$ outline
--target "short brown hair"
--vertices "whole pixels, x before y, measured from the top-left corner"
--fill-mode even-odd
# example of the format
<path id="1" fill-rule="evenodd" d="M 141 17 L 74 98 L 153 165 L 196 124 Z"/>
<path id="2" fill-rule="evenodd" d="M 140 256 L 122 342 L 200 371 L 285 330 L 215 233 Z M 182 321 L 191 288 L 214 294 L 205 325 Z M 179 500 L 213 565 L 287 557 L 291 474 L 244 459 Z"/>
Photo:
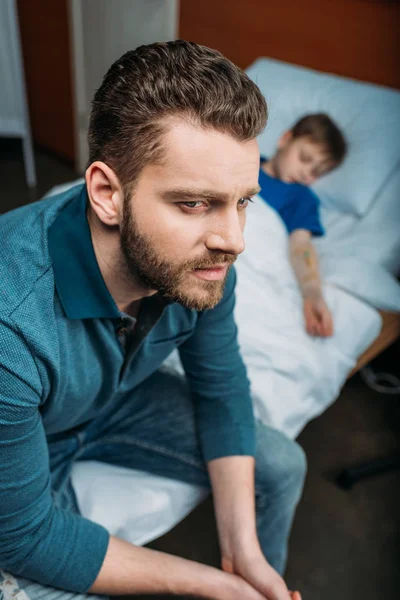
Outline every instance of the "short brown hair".
<path id="1" fill-rule="evenodd" d="M 343 161 L 347 151 L 347 143 L 341 131 L 329 116 L 324 113 L 314 113 L 306 116 L 302 118 L 292 127 L 291 131 L 293 139 L 301 137 L 308 137 L 312 142 L 324 145 L 335 164 L 338 165 Z"/>
<path id="2" fill-rule="evenodd" d="M 210 127 L 244 141 L 257 137 L 265 127 L 267 118 L 267 108 L 265 100 L 259 89 L 240 68 L 236 66 L 217 51 L 191 42 L 178 40 L 164 43 L 156 43 L 140 47 L 125 54 L 110 67 L 93 99 L 88 136 L 89 146 L 89 164 L 97 160 L 103 161 L 112 168 L 125 188 L 131 187 L 145 165 L 160 160 L 162 156 L 161 136 L 165 129 L 161 121 L 163 117 L 173 115 L 182 116 L 202 127 Z"/>

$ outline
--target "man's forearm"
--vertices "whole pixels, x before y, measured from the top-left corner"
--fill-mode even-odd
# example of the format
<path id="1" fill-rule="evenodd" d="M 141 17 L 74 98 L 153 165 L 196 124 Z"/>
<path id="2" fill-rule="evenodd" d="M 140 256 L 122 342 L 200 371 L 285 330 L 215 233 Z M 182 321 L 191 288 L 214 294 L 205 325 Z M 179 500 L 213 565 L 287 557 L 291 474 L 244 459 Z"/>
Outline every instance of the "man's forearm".
<path id="1" fill-rule="evenodd" d="M 224 571 L 238 575 L 251 586 L 252 592 L 256 592 L 256 596 L 250 595 L 249 598 L 257 600 L 301 600 L 298 594 L 292 595 L 288 590 L 284 581 L 268 562 L 264 555 L 258 539 L 256 524 L 255 499 L 255 460 L 249 456 L 229 456 L 209 461 L 208 466 L 213 491 L 215 511 L 220 542 L 222 565 Z M 244 594 L 240 599 L 245 599 Z"/>
<path id="2" fill-rule="evenodd" d="M 253 457 L 247 456 L 228 456 L 208 462 L 208 468 L 212 485 L 216 517 L 223 563 L 224 568 L 229 570 L 229 561 L 234 561 L 234 555 L 239 549 L 253 548 L 258 545 L 256 526 L 254 477 L 255 462 Z"/>
<path id="3" fill-rule="evenodd" d="M 240 581 L 235 577 L 227 574 L 217 569 L 178 557 L 149 549 L 135 546 L 116 537 L 110 537 L 110 541 L 106 556 L 99 574 L 89 592 L 108 595 L 153 594 L 166 593 L 174 595 L 186 595 L 217 600 L 229 600 L 233 598 L 240 598 Z"/>

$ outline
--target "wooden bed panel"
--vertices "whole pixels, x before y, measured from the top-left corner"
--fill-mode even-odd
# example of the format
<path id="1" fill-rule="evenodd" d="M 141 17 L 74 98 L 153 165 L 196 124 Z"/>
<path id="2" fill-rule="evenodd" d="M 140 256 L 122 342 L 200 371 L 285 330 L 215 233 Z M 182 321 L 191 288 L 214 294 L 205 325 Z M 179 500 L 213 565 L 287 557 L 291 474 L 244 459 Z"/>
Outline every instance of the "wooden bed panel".
<path id="1" fill-rule="evenodd" d="M 267 56 L 325 71 L 385 85 L 400 88 L 400 3 L 396 1 L 374 0 L 285 0 L 278 2 L 267 0 L 180 0 L 180 37 L 216 48 L 244 69 L 260 56 Z"/>
<path id="2" fill-rule="evenodd" d="M 397 313 L 380 311 L 383 320 L 382 327 L 380 334 L 370 347 L 359 357 L 357 364 L 349 375 L 349 378 L 355 374 L 358 370 L 367 364 L 393 343 L 400 337 L 400 313 Z"/>

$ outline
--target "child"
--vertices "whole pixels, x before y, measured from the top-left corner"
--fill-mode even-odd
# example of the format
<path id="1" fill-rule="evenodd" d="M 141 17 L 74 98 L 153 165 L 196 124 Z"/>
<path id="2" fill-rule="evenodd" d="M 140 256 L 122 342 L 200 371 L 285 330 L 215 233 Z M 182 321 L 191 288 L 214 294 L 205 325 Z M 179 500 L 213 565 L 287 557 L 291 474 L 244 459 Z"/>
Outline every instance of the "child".
<path id="1" fill-rule="evenodd" d="M 276 153 L 269 160 L 261 156 L 261 164 L 259 182 L 261 189 L 260 195 L 279 213 L 287 228 L 289 236 L 290 259 L 303 296 L 303 306 L 306 330 L 310 335 L 325 337 L 333 335 L 333 318 L 323 297 L 316 252 L 312 242 L 312 236 L 320 236 L 324 234 L 319 215 L 319 199 L 308 187 L 320 177 L 336 168 L 344 159 L 346 152 L 346 141 L 338 128 L 327 115 L 319 113 L 308 115 L 301 119 L 280 137 Z"/>

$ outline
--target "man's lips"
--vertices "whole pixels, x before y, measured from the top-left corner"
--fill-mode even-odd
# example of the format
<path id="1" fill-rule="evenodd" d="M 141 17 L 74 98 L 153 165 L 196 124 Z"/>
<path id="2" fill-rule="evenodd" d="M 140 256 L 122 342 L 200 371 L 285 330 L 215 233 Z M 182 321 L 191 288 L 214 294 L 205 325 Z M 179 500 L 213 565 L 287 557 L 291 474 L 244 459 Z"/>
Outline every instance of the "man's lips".
<path id="1" fill-rule="evenodd" d="M 192 272 L 196 277 L 203 280 L 214 281 L 222 280 L 226 275 L 228 267 L 227 263 L 222 265 L 215 265 L 211 267 L 203 269 L 194 269 Z"/>

